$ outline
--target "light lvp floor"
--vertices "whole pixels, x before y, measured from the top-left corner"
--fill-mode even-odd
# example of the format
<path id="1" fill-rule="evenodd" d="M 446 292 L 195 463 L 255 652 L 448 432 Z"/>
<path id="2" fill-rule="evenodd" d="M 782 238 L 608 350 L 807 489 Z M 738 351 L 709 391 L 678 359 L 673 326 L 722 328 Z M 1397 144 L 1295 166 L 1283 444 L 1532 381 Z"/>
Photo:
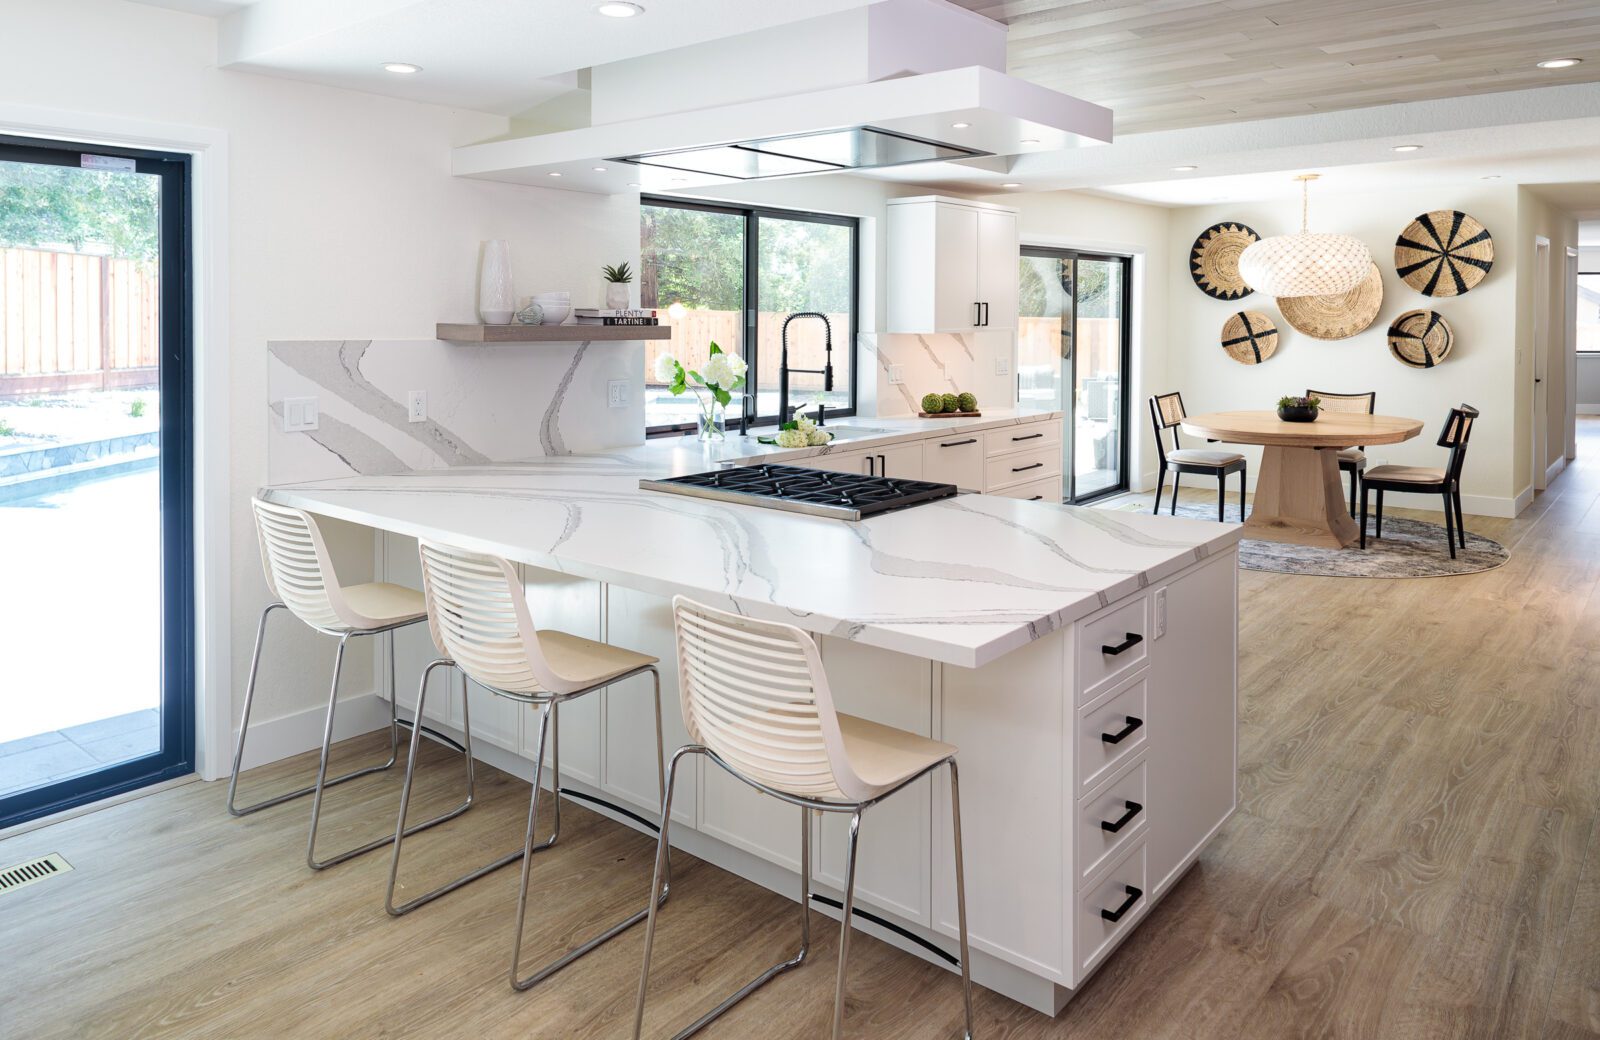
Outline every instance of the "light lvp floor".
<path id="1" fill-rule="evenodd" d="M 1241 808 L 1195 868 L 1055 1021 L 982 991 L 977 1005 L 981 1040 L 1177 1038 L 1600 1038 L 1600 436 L 1600 424 L 1585 424 L 1582 458 L 1517 521 L 1468 517 L 1468 528 L 1506 542 L 1514 556 L 1502 569 L 1463 577 L 1387 581 L 1241 573 Z M 382 852 L 317 875 L 303 866 L 304 801 L 236 821 L 223 814 L 221 785 L 192 784 L 0 842 L 0 864 L 59 850 L 78 867 L 72 874 L 0 899 L 0 931 L 13 962 L 0 991 L 0 1033 L 8 1037 L 462 1037 L 607 1038 L 628 1036 L 642 935 L 629 933 L 527 994 L 505 983 L 516 874 L 513 867 L 398 921 L 380 908 L 388 861 Z M 663 916 L 646 1035 L 666 1035 L 793 948 L 796 905 L 682 855 Z M 569 803 L 561 845 L 536 857 L 527 964 L 641 906 L 653 847 L 647 839 Z M 959 1036 L 957 979 L 858 933 L 852 945 L 848 1035 L 879 1040 Z M 813 963 L 774 982 L 704 1036 L 798 1039 L 828 1035 L 836 944 L 834 922 L 815 915 Z M 408 845 L 408 875 L 423 885 L 516 846 L 525 822 L 526 786 L 488 770 L 477 809 Z M 398 778 L 379 777 L 333 790 L 327 849 L 390 826 Z M 419 811 L 447 804 L 460 780 L 457 760 L 429 744 Z M 286 786 L 313 767 L 307 756 L 250 773 L 252 784 Z M 371 737 L 341 747 L 342 754 L 374 753 Z"/>

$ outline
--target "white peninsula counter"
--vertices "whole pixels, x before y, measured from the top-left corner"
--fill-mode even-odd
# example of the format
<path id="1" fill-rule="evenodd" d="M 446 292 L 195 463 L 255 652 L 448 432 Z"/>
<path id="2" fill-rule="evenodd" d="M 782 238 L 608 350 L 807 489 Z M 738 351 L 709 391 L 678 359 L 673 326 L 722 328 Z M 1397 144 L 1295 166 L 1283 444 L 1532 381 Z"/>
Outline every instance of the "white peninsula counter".
<path id="1" fill-rule="evenodd" d="M 960 751 L 969 915 L 975 981 L 1053 1015 L 1191 864 L 1236 805 L 1237 525 L 1080 508 L 987 495 L 964 495 L 851 522 L 639 490 L 639 479 L 701 471 L 734 459 L 671 440 L 608 453 L 280 486 L 264 492 L 274 501 L 380 530 L 379 566 L 388 580 L 420 583 L 413 538 L 426 535 L 520 563 L 537 623 L 661 656 L 668 750 L 687 741 L 677 706 L 669 597 L 679 593 L 754 616 L 787 621 L 817 634 L 840 709 L 956 744 Z M 923 780 L 863 818 L 857 926 L 920 956 L 943 963 L 927 946 L 953 949 L 955 929 L 946 785 Z M 800 843 L 791 809 L 710 768 L 679 780 L 673 844 L 792 898 Z M 652 818 L 658 809 L 648 679 L 634 679 L 562 709 L 560 747 L 563 786 Z M 474 690 L 473 735 L 484 759 L 528 777 L 532 717 L 517 705 Z M 813 867 L 824 913 L 842 883 L 843 821 L 818 822 Z M 412 676 L 435 654 L 424 631 L 412 628 L 398 642 L 401 704 L 416 696 Z M 458 728 L 460 703 L 436 690 L 429 703 L 436 726 Z"/>

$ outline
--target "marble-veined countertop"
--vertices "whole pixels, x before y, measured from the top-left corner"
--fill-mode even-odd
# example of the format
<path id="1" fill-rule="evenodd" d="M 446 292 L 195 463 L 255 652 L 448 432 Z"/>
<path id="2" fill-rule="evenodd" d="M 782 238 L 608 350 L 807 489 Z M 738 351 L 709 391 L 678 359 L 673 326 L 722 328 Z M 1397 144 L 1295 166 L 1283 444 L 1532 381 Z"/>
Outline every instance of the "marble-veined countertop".
<path id="1" fill-rule="evenodd" d="M 1238 542 L 1240 525 L 967 494 L 853 522 L 641 490 L 638 480 L 713 469 L 748 455 L 736 438 L 708 450 L 690 438 L 672 438 L 614 451 L 276 486 L 262 492 L 275 502 L 409 536 L 441 540 L 531 565 L 662 595 L 684 594 L 714 605 L 903 653 L 966 667 L 982 665 Z M 930 430 L 978 429 L 1041 417 L 1007 413 L 977 420 L 845 419 L 837 424 L 891 430 L 887 435 L 835 445 L 835 452 L 924 435 Z M 762 451 L 784 462 L 816 451 Z"/>

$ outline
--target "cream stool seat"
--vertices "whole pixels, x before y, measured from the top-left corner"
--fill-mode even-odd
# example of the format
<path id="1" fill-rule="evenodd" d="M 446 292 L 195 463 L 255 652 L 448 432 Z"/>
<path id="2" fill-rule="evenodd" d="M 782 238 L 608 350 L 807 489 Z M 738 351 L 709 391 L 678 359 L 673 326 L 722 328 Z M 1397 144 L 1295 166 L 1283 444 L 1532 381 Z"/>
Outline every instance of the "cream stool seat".
<path id="1" fill-rule="evenodd" d="M 653 677 L 659 791 L 666 793 L 658 658 L 557 630 L 535 628 L 521 578 L 510 561 L 422 538 L 419 549 L 430 629 L 435 645 L 448 655 L 426 666 L 415 711 L 422 718 L 429 670 L 452 665 L 493 693 L 539 709 L 528 817 L 523 846 L 400 905 L 395 900 L 401 855 L 419 743 L 413 731 L 397 823 L 385 907 L 388 913 L 398 917 L 520 859 L 522 867 L 510 966 L 512 988 L 526 990 L 636 924 L 667 897 L 671 877 L 658 884 L 648 909 L 639 911 L 524 978 L 519 972 L 533 854 L 553 846 L 559 838 L 561 797 L 558 705 L 644 673 Z M 549 838 L 536 843 L 536 822 L 547 742 L 552 748 L 554 823 Z M 471 728 L 464 727 L 469 758 Z"/>
<path id="2" fill-rule="evenodd" d="M 230 815 L 242 816 L 312 793 L 313 801 L 306 856 L 309 867 L 319 870 L 388 844 L 394 837 L 385 836 L 326 859 L 317 858 L 316 844 L 324 792 L 329 787 L 393 767 L 398 757 L 398 727 L 412 725 L 414 737 L 424 729 L 419 722 L 400 721 L 395 708 L 393 631 L 426 619 L 426 605 L 422 591 L 384 582 L 341 584 L 317 521 L 312 514 L 255 497 L 252 504 L 266 583 L 274 599 L 260 617 L 226 803 Z M 235 800 L 257 682 L 267 620 L 277 609 L 285 609 L 314 630 L 338 638 L 318 770 L 314 785 L 240 808 Z M 390 747 L 388 761 L 328 779 L 340 675 L 347 642 L 354 637 L 388 634 L 390 725 Z M 473 776 L 469 757 L 466 798 L 457 808 L 411 828 L 411 834 L 443 822 L 469 809 L 473 798 Z M 465 748 L 436 733 L 430 736 L 462 752 Z"/>
<path id="3" fill-rule="evenodd" d="M 1446 479 L 1446 474 L 1443 469 L 1386 464 L 1367 470 L 1366 478 L 1374 483 L 1385 481 L 1433 485 L 1442 484 Z"/>
<path id="4" fill-rule="evenodd" d="M 972 1010 L 956 751 L 954 746 L 836 711 L 818 647 L 809 634 L 792 625 L 757 620 L 712 608 L 680 596 L 673 601 L 683 715 L 692 743 L 675 752 L 667 775 L 652 892 L 667 877 L 672 801 L 679 767 L 688 755 L 703 755 L 742 782 L 800 808 L 800 948 L 794 956 L 775 964 L 675 1035 L 674 1040 L 694 1035 L 776 976 L 803 964 L 810 947 L 811 812 L 850 813 L 832 1034 L 835 1040 L 842 1038 L 848 958 L 853 921 L 859 832 L 863 811 L 941 766 L 949 765 L 957 918 L 967 1040 L 972 1038 Z M 641 1037 L 658 903 L 651 902 L 632 1035 Z"/>

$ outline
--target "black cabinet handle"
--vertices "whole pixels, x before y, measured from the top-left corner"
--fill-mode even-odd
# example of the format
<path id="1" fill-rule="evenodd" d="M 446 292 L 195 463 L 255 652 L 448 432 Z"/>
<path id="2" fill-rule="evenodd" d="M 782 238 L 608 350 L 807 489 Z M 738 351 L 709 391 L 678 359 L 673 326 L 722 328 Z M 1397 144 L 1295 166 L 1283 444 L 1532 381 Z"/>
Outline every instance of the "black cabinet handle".
<path id="1" fill-rule="evenodd" d="M 1037 468 L 1042 468 L 1045 464 L 1041 462 L 1035 462 L 1035 463 L 1019 467 L 1013 467 L 1011 471 L 1015 473 L 1026 471 Z"/>
<path id="2" fill-rule="evenodd" d="M 984 326 L 989 326 L 989 305 L 986 301 L 981 304 L 982 310 L 982 320 L 981 324 Z"/>
<path id="3" fill-rule="evenodd" d="M 878 476 L 887 477 L 887 472 L 886 457 L 882 454 L 877 455 L 878 463 Z"/>
<path id="4" fill-rule="evenodd" d="M 1029 501 L 1036 501 L 1041 500 L 1045 497 L 1042 495 L 1035 495 L 1030 498 Z"/>
<path id="5" fill-rule="evenodd" d="M 1143 641 L 1143 636 L 1137 633 L 1126 633 L 1125 641 L 1114 646 L 1108 645 L 1102 645 L 1102 654 L 1110 656 L 1117 656 Z"/>
<path id="6" fill-rule="evenodd" d="M 1142 890 L 1134 886 L 1125 884 L 1126 897 L 1120 906 L 1115 910 L 1100 909 L 1100 916 L 1107 921 L 1114 923 L 1120 920 L 1139 900 L 1143 894 Z"/>
<path id="7" fill-rule="evenodd" d="M 1010 439 L 1014 442 L 1018 442 L 1042 438 L 1045 434 L 1036 432 L 1032 434 L 1020 436 L 1014 436 Z"/>
<path id="8" fill-rule="evenodd" d="M 969 438 L 951 442 L 941 442 L 939 447 L 948 447 L 959 446 L 976 443 L 977 438 Z"/>
<path id="9" fill-rule="evenodd" d="M 975 302 L 974 305 L 974 320 L 973 325 L 976 327 L 981 325 L 981 303 Z"/>
<path id="10" fill-rule="evenodd" d="M 1114 734 L 1101 733 L 1102 741 L 1108 744 L 1114 745 L 1118 744 L 1140 728 L 1144 724 L 1142 719 L 1131 716 L 1125 716 L 1126 724 L 1123 729 Z"/>
<path id="11" fill-rule="evenodd" d="M 867 475 L 875 475 L 875 463 L 872 455 L 867 455 L 865 458 L 867 466 Z"/>
<path id="12" fill-rule="evenodd" d="M 1114 822 L 1101 821 L 1100 825 L 1103 830 L 1112 833 L 1118 832 L 1141 813 L 1143 808 L 1142 804 L 1126 799 L 1125 804 L 1126 810 L 1122 816 Z"/>

